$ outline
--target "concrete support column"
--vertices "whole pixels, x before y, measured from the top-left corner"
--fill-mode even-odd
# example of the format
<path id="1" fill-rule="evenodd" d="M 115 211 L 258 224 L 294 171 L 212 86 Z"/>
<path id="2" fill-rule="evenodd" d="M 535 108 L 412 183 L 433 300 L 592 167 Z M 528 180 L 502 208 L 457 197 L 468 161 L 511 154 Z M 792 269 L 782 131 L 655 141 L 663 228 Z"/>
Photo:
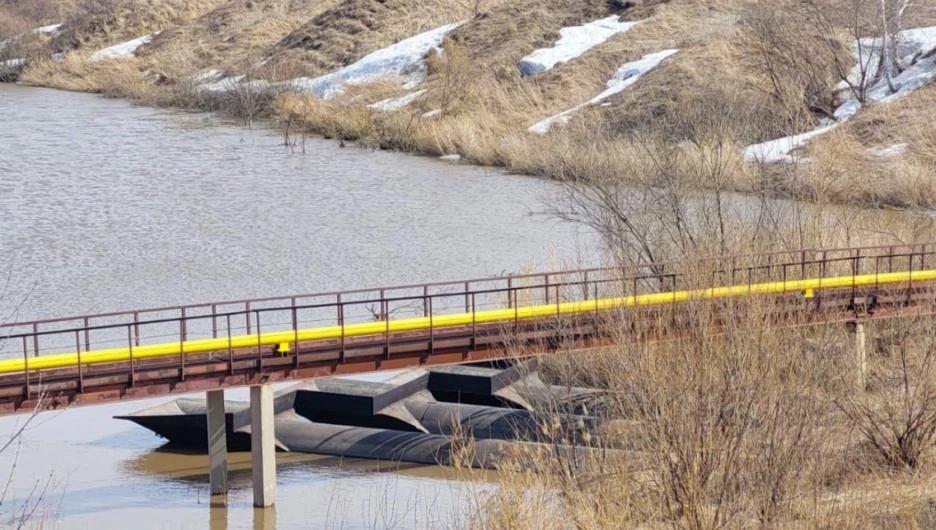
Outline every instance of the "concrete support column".
<path id="1" fill-rule="evenodd" d="M 857 374 L 857 381 L 859 389 L 863 391 L 867 389 L 867 340 L 865 324 L 861 321 L 857 321 L 855 327 L 856 352 Z"/>
<path id="2" fill-rule="evenodd" d="M 225 407 L 223 390 L 207 391 L 207 421 L 210 491 L 211 495 L 220 495 L 227 493 L 227 455 Z"/>
<path id="3" fill-rule="evenodd" d="M 252 474 L 254 506 L 262 508 L 274 505 L 276 492 L 276 472 L 273 394 L 272 387 L 268 384 L 250 387 L 251 425 Z"/>

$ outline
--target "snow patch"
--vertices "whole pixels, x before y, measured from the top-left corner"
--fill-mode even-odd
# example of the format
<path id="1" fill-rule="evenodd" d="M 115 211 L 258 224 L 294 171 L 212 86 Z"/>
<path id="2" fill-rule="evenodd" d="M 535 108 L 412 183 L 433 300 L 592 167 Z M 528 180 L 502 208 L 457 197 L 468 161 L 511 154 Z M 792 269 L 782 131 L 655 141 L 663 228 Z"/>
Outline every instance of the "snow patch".
<path id="1" fill-rule="evenodd" d="M 906 70 L 891 78 L 896 91 L 891 91 L 887 81 L 880 73 L 882 49 L 882 39 L 866 38 L 855 43 L 852 52 L 858 64 L 848 73 L 848 81 L 842 81 L 836 88 L 842 91 L 851 91 L 850 86 L 860 87 L 864 82 L 866 103 L 887 103 L 905 96 L 936 79 L 936 27 L 905 30 L 898 34 L 898 51 L 902 64 L 907 65 Z M 828 132 L 836 126 L 845 122 L 858 113 L 864 105 L 854 96 L 845 99 L 833 112 L 834 120 L 823 120 L 820 127 L 813 131 L 749 146 L 744 151 L 745 160 L 758 162 L 790 162 L 796 160 L 790 153 L 810 140 Z M 878 151 L 871 150 L 872 154 L 884 157 L 897 156 L 905 150 L 905 143 Z M 862 81 L 862 66 L 866 69 L 865 79 Z"/>
<path id="2" fill-rule="evenodd" d="M 798 158 L 790 153 L 805 144 L 812 139 L 827 133 L 837 127 L 840 123 L 834 123 L 809 132 L 777 139 L 749 146 L 743 152 L 744 159 L 751 162 L 769 163 L 782 162 L 795 162 Z"/>
<path id="3" fill-rule="evenodd" d="M 883 158 L 891 158 L 899 156 L 906 152 L 909 144 L 901 143 L 887 147 L 869 148 L 869 153 L 875 156 Z"/>
<path id="4" fill-rule="evenodd" d="M 441 115 L 442 111 L 441 109 L 435 109 L 430 111 L 426 112 L 421 115 L 421 119 L 430 119 L 435 117 Z"/>
<path id="5" fill-rule="evenodd" d="M 342 380 L 384 383 L 389 381 L 395 377 L 406 372 L 406 370 L 389 370 L 391 371 L 377 372 L 366 374 L 339 376 L 333 376 L 334 379 Z"/>
<path id="6" fill-rule="evenodd" d="M 215 70 L 208 70 L 214 75 L 206 75 L 205 80 L 200 82 L 196 81 L 199 84 L 197 90 L 200 92 L 226 92 L 235 90 L 244 78 L 243 74 L 231 77 L 222 77 L 221 73 Z M 199 78 L 203 75 L 199 73 Z"/>
<path id="7" fill-rule="evenodd" d="M 18 69 L 24 66 L 27 60 L 23 58 L 17 59 L 12 59 L 4 61 L 0 61 L 0 67 L 5 69 L 12 70 Z"/>
<path id="8" fill-rule="evenodd" d="M 33 33 L 44 34 L 50 34 L 54 33 L 59 30 L 62 25 L 61 23 L 57 24 L 49 25 L 37 28 L 33 30 Z"/>
<path id="9" fill-rule="evenodd" d="M 90 57 L 90 61 L 94 62 L 103 60 L 128 58 L 133 56 L 136 50 L 143 45 L 151 42 L 153 38 L 161 32 L 156 32 L 103 49 L 96 52 Z"/>
<path id="10" fill-rule="evenodd" d="M 387 99 L 369 105 L 366 107 L 373 109 L 383 111 L 393 111 L 401 109 L 411 103 L 419 97 L 428 91 L 424 89 L 400 97 Z"/>
<path id="11" fill-rule="evenodd" d="M 554 116 L 545 119 L 528 128 L 529 132 L 537 134 L 546 134 L 555 123 L 567 123 L 572 115 L 588 105 L 598 104 L 604 100 L 623 91 L 635 83 L 644 74 L 656 67 L 665 59 L 677 53 L 679 50 L 671 49 L 647 55 L 636 61 L 622 64 L 607 83 L 607 89 L 588 101 Z"/>
<path id="12" fill-rule="evenodd" d="M 438 48 L 447 34 L 464 23 L 458 22 L 440 27 L 404 40 L 385 48 L 375 51 L 352 64 L 331 73 L 314 78 L 300 78 L 288 82 L 295 88 L 302 91 L 309 92 L 326 99 L 339 95 L 344 91 L 343 84 L 361 84 L 385 77 L 398 77 L 409 82 L 407 86 L 413 86 L 413 82 L 421 82 L 427 75 L 426 55 L 433 49 Z"/>
<path id="13" fill-rule="evenodd" d="M 220 77 L 224 74 L 215 70 L 210 70 L 196 76 L 196 79 L 203 76 L 206 82 L 202 82 L 196 81 L 197 86 L 196 89 L 199 93 L 223 93 L 241 90 L 246 94 L 263 92 L 271 89 L 277 86 L 265 80 L 254 80 L 244 81 L 245 76 L 241 75 L 230 77 Z"/>
<path id="14" fill-rule="evenodd" d="M 203 85 L 220 80 L 224 75 L 222 71 L 214 69 L 210 69 L 201 72 L 196 75 L 192 77 L 191 81 L 196 84 Z"/>
<path id="15" fill-rule="evenodd" d="M 580 56 L 594 47 L 603 43 L 615 35 L 627 31 L 639 22 L 623 22 L 615 15 L 578 26 L 567 27 L 560 30 L 560 38 L 552 47 L 539 49 L 524 57 L 520 63 L 520 69 L 524 78 L 554 68 L 557 64 L 567 62 Z"/>
<path id="16" fill-rule="evenodd" d="M 454 163 L 460 162 L 461 158 L 461 155 L 457 154 L 447 154 L 449 155 L 444 155 L 439 157 L 440 160 L 446 161 Z"/>

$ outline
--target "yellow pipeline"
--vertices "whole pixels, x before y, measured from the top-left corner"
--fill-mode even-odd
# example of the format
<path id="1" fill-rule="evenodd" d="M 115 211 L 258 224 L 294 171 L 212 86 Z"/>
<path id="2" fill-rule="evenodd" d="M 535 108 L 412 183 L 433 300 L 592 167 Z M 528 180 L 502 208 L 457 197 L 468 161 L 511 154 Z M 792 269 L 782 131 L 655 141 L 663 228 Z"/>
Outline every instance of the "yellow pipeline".
<path id="1" fill-rule="evenodd" d="M 592 300 L 434 316 L 431 320 L 432 328 L 439 328 L 512 321 L 589 312 L 624 307 L 658 305 L 697 299 L 716 299 L 753 294 L 776 294 L 792 292 L 812 293 L 815 289 L 895 284 L 913 281 L 936 281 L 936 270 L 874 274 L 751 284 Z M 134 347 L 132 351 L 132 359 L 141 359 L 179 355 L 181 350 L 187 354 L 266 345 L 340 338 L 429 329 L 431 324 L 429 316 L 396 320 L 361 323 L 326 327 L 263 333 L 258 338 L 257 334 L 236 336 L 231 338 L 204 339 Z M 0 361 L 0 374 L 18 373 L 23 371 L 73 367 L 77 365 L 79 357 L 76 352 Z M 131 349 L 124 347 L 80 353 L 81 365 L 127 361 L 131 359 Z"/>

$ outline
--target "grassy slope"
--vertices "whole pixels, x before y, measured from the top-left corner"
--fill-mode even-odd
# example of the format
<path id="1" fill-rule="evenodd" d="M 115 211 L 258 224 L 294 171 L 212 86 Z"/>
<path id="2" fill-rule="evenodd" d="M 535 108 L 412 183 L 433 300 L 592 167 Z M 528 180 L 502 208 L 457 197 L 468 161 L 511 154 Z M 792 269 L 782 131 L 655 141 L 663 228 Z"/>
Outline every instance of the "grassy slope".
<path id="1" fill-rule="evenodd" d="M 666 145 L 689 145 L 690 157 L 718 151 L 725 168 L 717 186 L 736 191 L 759 191 L 820 201 L 928 208 L 936 205 L 936 192 L 921 180 L 933 161 L 920 153 L 927 141 L 919 126 L 903 127 L 900 108 L 914 108 L 932 89 L 895 106 L 870 109 L 838 133 L 814 143 L 818 164 L 793 167 L 759 167 L 741 162 L 737 154 L 745 145 L 812 129 L 834 105 L 835 61 L 850 62 L 846 26 L 824 34 L 816 33 L 794 0 L 645 0 L 641 2 L 538 0 L 236 0 L 223 3 L 182 0 L 135 0 L 116 9 L 117 0 L 82 0 L 72 7 L 63 31 L 43 47 L 47 52 L 76 48 L 65 62 L 37 61 L 22 75 L 25 82 L 134 98 L 144 103 L 197 107 L 203 106 L 189 79 L 208 68 L 275 80 L 327 73 L 394 42 L 445 23 L 468 19 L 445 43 L 446 55 L 430 57 L 429 93 L 396 113 L 381 113 L 365 108 L 368 103 L 402 92 L 386 83 L 351 89 L 345 97 L 326 102 L 284 93 L 273 110 L 294 134 L 298 131 L 337 136 L 371 145 L 439 155 L 457 153 L 472 162 L 505 166 L 511 170 L 554 177 L 594 178 L 607 175 L 633 183 L 636 158 L 651 158 Z M 525 54 L 554 42 L 560 28 L 613 14 L 644 22 L 569 63 L 529 79 L 520 79 L 517 63 Z M 626 91 L 608 100 L 609 105 L 582 111 L 567 125 L 542 138 L 525 133 L 528 125 L 592 98 L 621 63 L 667 48 L 682 50 Z M 103 64 L 87 64 L 88 51 L 159 29 L 165 32 L 139 51 L 139 58 Z M 867 154 L 857 147 L 875 144 L 868 131 L 887 131 L 888 142 L 915 145 L 905 156 L 866 164 Z M 915 4 L 905 27 L 936 24 L 932 7 Z M 764 39 L 788 47 L 777 71 L 768 70 Z M 694 171 L 676 171 L 675 178 L 700 186 Z M 842 179 L 835 161 L 847 154 L 849 179 Z M 913 123 L 926 123 L 919 112 L 904 111 Z M 910 175 L 879 185 L 881 175 Z M 428 121 L 419 116 L 437 109 L 442 115 Z"/>

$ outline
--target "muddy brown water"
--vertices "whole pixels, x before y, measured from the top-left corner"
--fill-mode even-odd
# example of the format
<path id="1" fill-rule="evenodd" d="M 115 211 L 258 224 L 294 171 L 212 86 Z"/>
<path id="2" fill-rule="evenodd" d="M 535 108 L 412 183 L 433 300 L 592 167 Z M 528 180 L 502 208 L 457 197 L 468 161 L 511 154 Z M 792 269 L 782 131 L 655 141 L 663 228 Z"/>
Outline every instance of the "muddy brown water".
<path id="1" fill-rule="evenodd" d="M 307 140 L 305 154 L 289 151 L 276 134 L 222 124 L 210 116 L 169 113 L 94 96 L 0 84 L 0 320 L 40 318 L 178 304 L 484 276 L 559 263 L 586 263 L 594 254 L 594 237 L 536 215 L 551 187 L 544 181 L 424 158 L 336 145 L 325 140 Z M 0 510 L 0 527 L 41 491 L 43 499 L 27 527 L 115 529 L 120 528 L 433 528 L 456 525 L 474 494 L 496 487 L 490 474 L 468 485 L 457 472 L 428 466 L 386 465 L 306 455 L 279 455 L 277 504 L 275 511 L 253 511 L 249 486 L 249 455 L 232 455 L 232 489 L 228 508 L 212 507 L 208 494 L 206 456 L 165 452 L 161 440 L 142 428 L 111 418 L 168 400 L 162 399 L 74 409 L 39 415 L 17 444 L 0 453 L 0 486 L 10 484 Z M 26 417 L 0 417 L 0 446 Z M 247 399 L 244 389 L 228 390 L 228 399 Z"/>

